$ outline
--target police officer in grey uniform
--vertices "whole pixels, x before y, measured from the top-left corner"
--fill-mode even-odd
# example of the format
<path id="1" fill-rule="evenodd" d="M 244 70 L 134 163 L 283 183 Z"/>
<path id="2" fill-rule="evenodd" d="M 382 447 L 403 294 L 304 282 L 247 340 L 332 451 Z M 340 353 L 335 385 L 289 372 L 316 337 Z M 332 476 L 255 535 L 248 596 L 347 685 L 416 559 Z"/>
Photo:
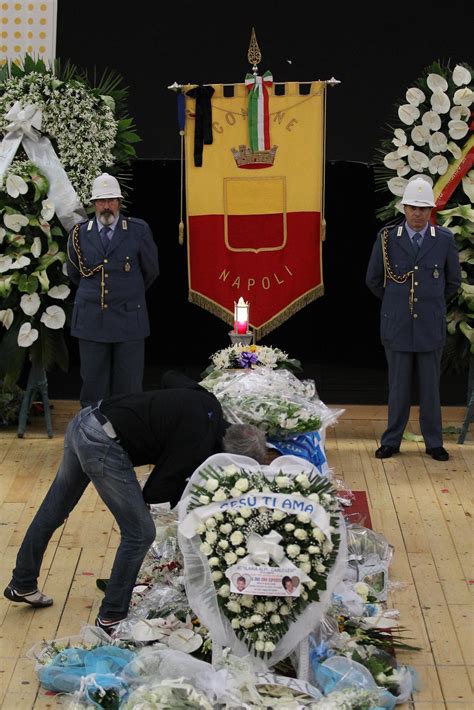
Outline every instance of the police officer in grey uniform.
<path id="1" fill-rule="evenodd" d="M 367 271 L 366 284 L 375 295 L 382 300 L 380 330 L 388 364 L 389 385 L 388 426 L 381 438 L 381 444 L 374 454 L 378 458 L 388 458 L 398 453 L 403 433 L 409 418 L 412 376 L 415 366 L 418 372 L 420 411 L 420 427 L 428 454 L 438 461 L 448 461 L 449 455 L 443 446 L 439 385 L 441 357 L 446 335 L 446 302 L 454 296 L 461 284 L 461 272 L 457 248 L 452 233 L 446 228 L 430 225 L 430 216 L 435 203 L 432 187 L 424 177 L 418 176 L 407 183 L 402 200 L 405 216 L 404 224 L 383 229 L 379 234 L 373 248 Z"/>
<path id="2" fill-rule="evenodd" d="M 117 178 L 105 173 L 93 180 L 91 200 L 95 207 L 95 218 L 76 225 L 70 233 L 68 243 L 68 276 L 77 289 L 72 317 L 71 332 L 79 341 L 82 386 L 80 400 L 83 407 L 110 396 L 142 391 L 144 364 L 144 340 L 150 333 L 145 293 L 159 273 L 157 248 L 148 224 L 143 220 L 123 216 L 120 211 L 122 194 Z"/>

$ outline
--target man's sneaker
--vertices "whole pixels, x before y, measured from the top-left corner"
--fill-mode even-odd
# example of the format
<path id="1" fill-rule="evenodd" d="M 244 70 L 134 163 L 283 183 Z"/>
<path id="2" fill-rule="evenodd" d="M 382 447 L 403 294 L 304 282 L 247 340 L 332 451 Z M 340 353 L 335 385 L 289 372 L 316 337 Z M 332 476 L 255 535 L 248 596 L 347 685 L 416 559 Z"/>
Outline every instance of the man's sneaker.
<path id="1" fill-rule="evenodd" d="M 98 616 L 95 620 L 95 626 L 101 629 L 110 636 L 113 636 L 118 626 L 124 619 L 122 619 L 111 621 L 103 620 Z"/>
<path id="2" fill-rule="evenodd" d="M 17 590 L 10 584 L 4 589 L 4 596 L 11 601 L 16 602 L 25 603 L 36 608 L 47 607 L 53 605 L 53 599 L 43 594 L 37 590 L 30 592 L 20 592 Z"/>

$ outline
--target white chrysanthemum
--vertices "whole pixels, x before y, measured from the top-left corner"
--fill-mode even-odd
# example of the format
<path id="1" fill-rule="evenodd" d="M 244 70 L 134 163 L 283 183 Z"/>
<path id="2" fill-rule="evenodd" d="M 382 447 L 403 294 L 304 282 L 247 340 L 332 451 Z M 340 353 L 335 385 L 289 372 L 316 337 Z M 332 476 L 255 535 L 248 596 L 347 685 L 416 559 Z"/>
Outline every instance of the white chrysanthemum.
<path id="1" fill-rule="evenodd" d="M 427 84 L 431 91 L 434 92 L 438 91 L 445 92 L 448 88 L 448 83 L 444 77 L 436 73 L 430 73 L 427 78 Z"/>
<path id="2" fill-rule="evenodd" d="M 36 292 L 32 294 L 23 294 L 20 300 L 20 307 L 26 315 L 31 316 L 35 315 L 41 305 L 41 301 L 39 296 Z"/>
<path id="3" fill-rule="evenodd" d="M 453 97 L 453 102 L 455 105 L 459 105 L 464 107 L 468 107 L 472 104 L 474 96 L 474 92 L 468 87 L 459 88 L 455 93 Z"/>
<path id="4" fill-rule="evenodd" d="M 468 124 L 461 120 L 452 120 L 448 122 L 449 135 L 452 139 L 456 140 L 460 140 L 465 137 L 468 132 L 469 128 Z"/>
<path id="5" fill-rule="evenodd" d="M 38 330 L 31 327 L 31 323 L 27 322 L 22 325 L 18 333 L 17 342 L 20 347 L 29 347 L 32 343 L 36 341 L 39 335 Z"/>
<path id="6" fill-rule="evenodd" d="M 430 131 L 428 127 L 424 125 L 417 125 L 412 129 L 411 134 L 411 139 L 414 144 L 418 146 L 422 146 L 426 144 L 429 139 Z"/>
<path id="7" fill-rule="evenodd" d="M 16 233 L 20 232 L 21 228 L 28 225 L 29 220 L 26 216 L 19 213 L 15 213 L 11 214 L 4 213 L 3 218 L 4 223 L 7 228 L 8 229 L 13 232 Z"/>
<path id="8" fill-rule="evenodd" d="M 430 159 L 428 168 L 431 174 L 435 175 L 438 174 L 442 175 L 445 174 L 448 168 L 448 161 L 445 156 L 441 155 L 437 155 Z"/>
<path id="9" fill-rule="evenodd" d="M 431 110 L 424 113 L 421 120 L 422 121 L 422 125 L 432 131 L 436 131 L 440 129 L 442 122 L 440 117 L 438 113 Z"/>
<path id="10" fill-rule="evenodd" d="M 65 284 L 61 284 L 52 288 L 48 292 L 48 296 L 54 299 L 65 300 L 69 296 L 70 292 L 70 288 Z"/>
<path id="11" fill-rule="evenodd" d="M 453 83 L 458 87 L 462 86 L 471 82 L 471 74 L 468 69 L 460 65 L 456 65 L 453 71 L 452 75 Z"/>
<path id="12" fill-rule="evenodd" d="M 397 196 L 402 197 L 404 193 L 405 188 L 408 183 L 406 179 L 398 177 L 394 177 L 389 180 L 387 184 L 390 191 L 393 194 Z"/>
<path id="13" fill-rule="evenodd" d="M 63 310 L 60 306 L 48 306 L 48 307 L 41 317 L 41 322 L 44 323 L 47 328 L 51 328 L 53 330 L 58 330 L 63 327 L 63 326 L 66 321 L 66 315 Z"/>
<path id="14" fill-rule="evenodd" d="M 421 89 L 413 87 L 407 90 L 406 95 L 406 99 L 408 103 L 412 105 L 417 106 L 425 101 L 425 95 Z"/>
<path id="15" fill-rule="evenodd" d="M 5 310 L 0 310 L 0 322 L 7 330 L 10 328 L 12 323 L 14 319 L 14 314 L 12 309 L 10 308 L 9 308 Z"/>
<path id="16" fill-rule="evenodd" d="M 399 147 L 406 144 L 407 142 L 407 137 L 405 131 L 399 128 L 394 131 L 394 136 L 395 136 L 392 142 L 395 146 Z"/>
<path id="17" fill-rule="evenodd" d="M 413 105 L 408 103 L 400 106 L 398 110 L 398 115 L 400 119 L 403 123 L 407 125 L 411 125 L 418 119 L 420 115 L 420 111 L 417 107 Z"/>
<path id="18" fill-rule="evenodd" d="M 439 114 L 444 114 L 449 112 L 451 104 L 449 96 L 441 91 L 435 91 L 432 96 L 430 101 L 433 111 Z"/>
<path id="19" fill-rule="evenodd" d="M 16 198 L 21 194 L 26 194 L 28 190 L 28 186 L 24 179 L 20 176 L 16 175 L 8 175 L 6 182 L 6 188 L 7 192 L 11 197 Z"/>
<path id="20" fill-rule="evenodd" d="M 429 158 L 423 153 L 419 151 L 413 151 L 408 158 L 409 166 L 416 172 L 423 172 L 428 166 L 429 162 Z"/>
<path id="21" fill-rule="evenodd" d="M 447 151 L 447 142 L 448 144 L 447 137 L 441 132 L 436 132 L 431 135 L 429 141 L 430 150 L 435 153 L 439 153 Z"/>

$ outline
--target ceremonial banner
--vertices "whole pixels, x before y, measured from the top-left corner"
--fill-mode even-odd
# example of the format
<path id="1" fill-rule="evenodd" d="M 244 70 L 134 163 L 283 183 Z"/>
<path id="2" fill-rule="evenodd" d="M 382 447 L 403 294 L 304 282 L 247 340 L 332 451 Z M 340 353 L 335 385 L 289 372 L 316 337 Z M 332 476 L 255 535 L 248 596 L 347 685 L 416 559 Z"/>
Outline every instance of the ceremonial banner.
<path id="1" fill-rule="evenodd" d="M 195 126 L 197 114 L 200 132 L 207 108 L 186 94 L 186 170 L 188 237 L 189 300 L 233 324 L 234 303 L 241 296 L 250 303 L 250 322 L 258 339 L 271 331 L 300 309 L 323 294 L 321 240 L 323 203 L 324 121 L 325 81 L 301 85 L 306 93 L 301 93 L 299 83 L 279 84 L 276 96 L 270 72 L 260 77 L 249 77 L 245 85 L 233 85 L 233 96 L 224 96 L 224 85 L 209 86 L 205 99 L 211 104 L 212 144 L 206 144 L 206 130 L 198 149 L 202 150 L 202 157 L 196 158 Z"/>

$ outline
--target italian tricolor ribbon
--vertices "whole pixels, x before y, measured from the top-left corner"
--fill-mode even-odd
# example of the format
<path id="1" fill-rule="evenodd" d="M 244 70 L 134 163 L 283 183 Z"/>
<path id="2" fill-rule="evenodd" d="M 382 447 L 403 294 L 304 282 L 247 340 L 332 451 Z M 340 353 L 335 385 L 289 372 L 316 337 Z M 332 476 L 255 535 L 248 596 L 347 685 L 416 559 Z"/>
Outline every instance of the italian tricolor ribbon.
<path id="1" fill-rule="evenodd" d="M 439 178 L 433 188 L 436 204 L 435 211 L 443 210 L 451 196 L 463 178 L 470 170 L 474 163 L 474 136 L 471 136 L 464 146 L 460 157 L 451 164 L 447 172 Z"/>
<path id="2" fill-rule="evenodd" d="M 269 102 L 268 87 L 272 86 L 273 82 L 273 77 L 270 71 L 266 71 L 262 76 L 246 75 L 245 84 L 249 90 L 248 105 L 248 121 L 250 149 L 254 152 L 270 149 L 269 114 Z"/>

